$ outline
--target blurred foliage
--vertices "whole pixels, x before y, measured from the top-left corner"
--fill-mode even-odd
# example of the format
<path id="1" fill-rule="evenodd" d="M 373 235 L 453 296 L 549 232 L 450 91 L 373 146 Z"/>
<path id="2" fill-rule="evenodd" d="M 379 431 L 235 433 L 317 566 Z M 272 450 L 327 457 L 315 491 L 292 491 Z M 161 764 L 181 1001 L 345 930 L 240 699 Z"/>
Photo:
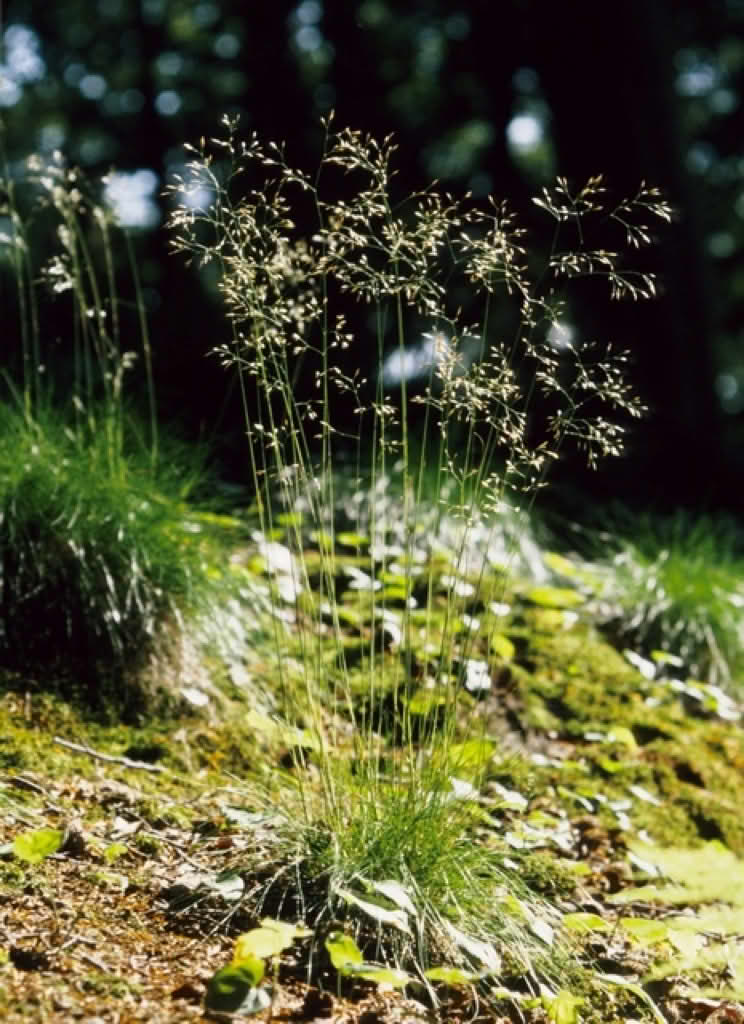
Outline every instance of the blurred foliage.
<path id="1" fill-rule="evenodd" d="M 644 180 L 663 189 L 680 214 L 652 266 L 667 284 L 655 311 L 627 309 L 609 315 L 590 291 L 568 311 L 580 341 L 602 335 L 635 350 L 637 382 L 653 412 L 626 472 L 606 482 L 607 491 L 638 488 L 642 466 L 649 491 L 685 497 L 727 487 L 740 469 L 744 400 L 744 358 L 741 353 L 744 294 L 744 176 L 738 122 L 744 71 L 743 6 L 730 0 L 707 5 L 634 0 L 611 20 L 590 0 L 579 0 L 570 18 L 560 6 L 522 0 L 500 3 L 495 31 L 493 5 L 481 0 L 454 6 L 441 0 L 414 0 L 402 8 L 387 0 L 323 0 L 247 5 L 234 0 L 102 0 L 41 5 L 28 0 L 9 0 L 0 32 L 0 110 L 3 149 L 12 174 L 28 154 L 63 149 L 70 160 L 95 173 L 115 167 L 126 176 L 111 180 L 111 196 L 129 204 L 122 214 L 141 229 L 137 240 L 143 284 L 157 340 L 156 360 L 166 409 L 188 420 L 195 433 L 220 416 L 225 386 L 217 366 L 204 368 L 203 353 L 221 339 L 206 275 L 200 288 L 185 288 L 182 268 L 166 258 L 166 242 L 155 228 L 166 216 L 161 188 L 185 165 L 181 143 L 215 135 L 220 115 L 240 115 L 244 132 L 287 141 L 293 161 L 315 166 L 322 140 L 318 119 L 334 108 L 337 122 L 382 137 L 393 131 L 401 142 L 398 165 L 402 193 L 439 178 L 446 189 L 509 197 L 517 206 L 557 171 L 578 182 L 600 172 L 623 193 Z M 225 430 L 234 437 L 232 410 L 228 404 Z"/>

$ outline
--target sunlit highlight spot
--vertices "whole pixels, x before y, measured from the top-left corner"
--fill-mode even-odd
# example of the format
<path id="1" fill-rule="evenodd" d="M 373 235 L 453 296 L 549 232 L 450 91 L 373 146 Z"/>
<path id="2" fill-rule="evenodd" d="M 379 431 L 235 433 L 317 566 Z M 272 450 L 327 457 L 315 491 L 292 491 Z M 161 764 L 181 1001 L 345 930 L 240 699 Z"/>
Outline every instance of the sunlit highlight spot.
<path id="1" fill-rule="evenodd" d="M 143 168 L 133 172 L 115 172 L 107 177 L 105 189 L 105 198 L 112 208 L 120 224 L 125 227 L 150 228 L 158 224 L 160 220 L 160 212 L 153 198 L 159 183 L 158 177 L 151 169 Z"/>
<path id="2" fill-rule="evenodd" d="M 518 151 L 527 152 L 534 150 L 543 142 L 544 132 L 542 122 L 532 114 L 520 114 L 511 119 L 507 126 L 506 132 L 509 146 Z"/>

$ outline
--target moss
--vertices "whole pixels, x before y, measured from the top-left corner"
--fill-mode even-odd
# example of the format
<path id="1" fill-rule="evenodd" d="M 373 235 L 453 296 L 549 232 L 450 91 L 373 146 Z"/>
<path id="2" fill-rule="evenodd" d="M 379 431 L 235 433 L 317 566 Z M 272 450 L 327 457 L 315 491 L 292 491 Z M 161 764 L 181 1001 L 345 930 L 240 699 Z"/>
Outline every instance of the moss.
<path id="1" fill-rule="evenodd" d="M 22 865 L 15 861 L 0 861 L 0 884 L 14 888 L 20 888 L 26 884 L 26 873 Z"/>
<path id="2" fill-rule="evenodd" d="M 574 758 L 535 770 L 540 784 L 565 788 L 591 801 L 602 798 L 594 810 L 609 825 L 614 819 L 606 801 L 633 798 L 628 813 L 636 828 L 645 828 L 657 841 L 675 845 L 718 838 L 736 852 L 744 852 L 744 823 L 739 814 L 744 776 L 744 738 L 737 724 L 691 715 L 680 694 L 662 680 L 646 680 L 590 626 L 580 623 L 557 632 L 530 631 L 520 653 L 521 671 L 512 677 L 524 707 L 524 722 L 531 728 L 566 738 L 576 746 Z M 642 787 L 651 799 L 635 797 L 630 787 Z M 564 801 L 567 811 L 576 813 L 577 798 Z M 530 610 L 525 610 L 525 620 L 529 626 Z"/>
<path id="3" fill-rule="evenodd" d="M 656 1019 L 651 1013 L 648 1004 L 626 988 L 608 985 L 597 980 L 596 969 L 577 967 L 567 973 L 566 985 L 574 996 L 585 999 L 580 1014 L 581 1024 L 625 1024 L 632 1020 L 639 1022 L 650 1022 Z"/>
<path id="4" fill-rule="evenodd" d="M 556 719 L 561 722 L 563 732 L 576 736 L 592 730 L 601 730 L 609 725 L 648 721 L 648 708 L 644 705 L 639 673 L 628 664 L 617 651 L 601 640 L 594 630 L 583 625 L 557 632 L 532 634 L 525 659 L 531 671 L 529 687 L 533 698 L 537 695 Z"/>
<path id="5" fill-rule="evenodd" d="M 138 833 L 134 837 L 133 843 L 139 851 L 147 856 L 151 857 L 157 854 L 161 848 L 161 844 L 155 837 L 145 834 Z"/>
<path id="6" fill-rule="evenodd" d="M 645 753 L 653 768 L 656 784 L 665 801 L 664 813 L 656 816 L 663 819 L 670 805 L 683 809 L 698 838 L 703 840 L 720 839 L 735 853 L 744 854 L 744 820 L 740 817 L 744 756 L 744 736 L 730 726 L 707 724 L 690 728 L 690 735 L 683 740 L 672 742 L 655 741 Z M 721 747 L 728 753 L 724 758 L 720 753 Z"/>
<path id="7" fill-rule="evenodd" d="M 33 778 L 70 779 L 98 779 L 101 763 L 96 755 L 124 759 L 128 757 L 146 764 L 151 763 L 160 770 L 152 772 L 111 761 L 106 763 L 106 777 L 122 783 L 140 795 L 144 816 L 151 821 L 161 821 L 173 812 L 167 810 L 171 800 L 188 798 L 189 789 L 224 785 L 224 777 L 217 772 L 220 763 L 243 772 L 255 747 L 247 730 L 226 720 L 209 733 L 209 750 L 200 753 L 200 744 L 207 729 L 203 722 L 186 718 L 177 723 L 185 742 L 173 743 L 176 720 L 154 721 L 142 727 L 118 723 L 106 725 L 82 709 L 52 694 L 36 694 L 29 701 L 16 692 L 6 692 L 0 699 L 0 763 L 9 774 L 24 774 L 30 777 L 29 787 L 8 789 L 8 796 L 15 803 L 40 804 L 44 793 L 33 789 Z M 55 742 L 55 735 L 84 748 L 77 752 Z M 102 807 L 90 814 L 109 814 L 108 808 Z"/>
<path id="8" fill-rule="evenodd" d="M 552 898 L 568 897 L 575 892 L 577 881 L 577 876 L 570 863 L 565 862 L 548 852 L 540 851 L 526 855 L 520 862 L 520 876 L 524 883 L 531 889 L 541 895 Z"/>

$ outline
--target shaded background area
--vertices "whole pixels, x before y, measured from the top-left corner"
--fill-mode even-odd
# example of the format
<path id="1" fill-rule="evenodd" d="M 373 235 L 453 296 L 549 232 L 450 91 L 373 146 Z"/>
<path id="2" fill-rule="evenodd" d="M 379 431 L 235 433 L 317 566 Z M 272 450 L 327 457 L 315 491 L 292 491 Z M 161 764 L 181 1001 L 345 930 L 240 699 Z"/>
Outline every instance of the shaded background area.
<path id="1" fill-rule="evenodd" d="M 443 0 L 314 0 L 247 3 L 236 0 L 8 0 L 0 29 L 0 118 L 8 175 L 19 177 L 28 154 L 61 151 L 91 174 L 110 172 L 108 194 L 133 232 L 151 323 L 161 410 L 194 437 L 218 429 L 218 447 L 228 472 L 239 473 L 241 416 L 222 369 L 204 353 L 224 339 L 224 322 L 207 286 L 198 286 L 167 248 L 163 186 L 184 167 L 183 142 L 217 134 L 221 114 L 240 114 L 242 131 L 288 142 L 288 157 L 308 169 L 316 166 L 322 140 L 319 119 L 333 109 L 337 124 L 399 138 L 398 171 L 402 190 L 415 190 L 437 177 L 448 191 L 508 197 L 533 232 L 551 230 L 545 221 L 530 222 L 529 196 L 559 173 L 578 184 L 600 172 L 618 194 L 633 193 L 642 179 L 661 188 L 679 215 L 647 259 L 662 281 L 661 298 L 653 304 L 608 304 L 588 291 L 568 312 L 577 337 L 608 339 L 633 351 L 635 384 L 652 413 L 634 432 L 627 456 L 590 475 L 571 463 L 560 469 L 561 479 L 594 496 L 744 510 L 744 153 L 741 149 L 741 97 L 744 86 L 744 2 L 728 0 L 707 3 L 631 0 L 610 16 L 602 6 L 582 0 L 566 6 L 530 0 L 447 2 Z M 3 278 L 0 300 L 6 306 L 9 284 Z"/>

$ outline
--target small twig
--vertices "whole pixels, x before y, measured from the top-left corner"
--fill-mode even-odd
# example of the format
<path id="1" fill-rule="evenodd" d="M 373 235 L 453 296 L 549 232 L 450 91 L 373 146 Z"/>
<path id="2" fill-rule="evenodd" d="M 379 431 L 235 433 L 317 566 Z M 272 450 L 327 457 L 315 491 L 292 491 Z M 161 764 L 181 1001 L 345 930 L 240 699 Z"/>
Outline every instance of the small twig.
<path id="1" fill-rule="evenodd" d="M 115 763 L 126 767 L 139 769 L 159 773 L 167 771 L 165 767 L 131 759 L 123 756 L 110 755 L 96 750 L 87 745 L 83 745 L 71 742 L 55 736 L 54 742 L 64 747 L 79 753 L 85 754 L 94 758 L 110 763 Z"/>
<path id="2" fill-rule="evenodd" d="M 88 963 L 104 973 L 110 973 L 110 967 L 98 958 L 90 954 L 83 952 L 71 954 L 78 959 Z"/>

